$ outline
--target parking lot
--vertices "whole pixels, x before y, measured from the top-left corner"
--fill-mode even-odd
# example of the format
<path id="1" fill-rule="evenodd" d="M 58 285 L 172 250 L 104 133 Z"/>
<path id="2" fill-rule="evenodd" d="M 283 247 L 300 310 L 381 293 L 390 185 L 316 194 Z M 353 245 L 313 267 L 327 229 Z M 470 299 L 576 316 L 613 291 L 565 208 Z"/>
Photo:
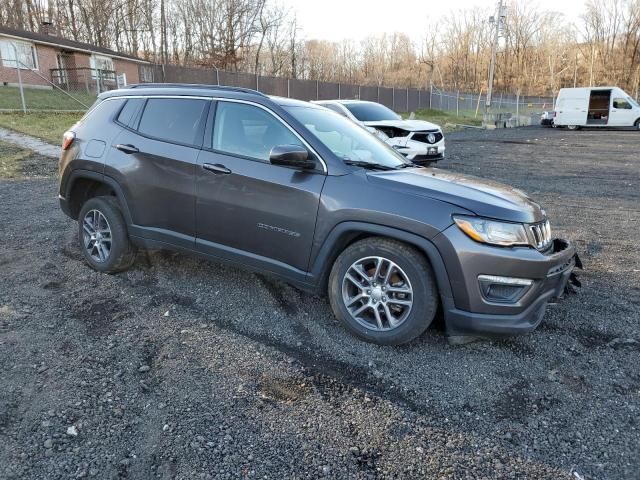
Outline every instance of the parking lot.
<path id="1" fill-rule="evenodd" d="M 540 329 L 524 337 L 478 342 L 462 347 L 448 346 L 440 326 L 434 324 L 420 340 L 402 347 L 381 347 L 360 342 L 345 332 L 332 316 L 327 299 L 314 297 L 266 277 L 171 252 L 140 253 L 133 269 L 111 277 L 97 273 L 85 266 L 76 245 L 76 226 L 57 207 L 55 161 L 34 155 L 28 159 L 21 179 L 0 179 L 0 478 L 35 478 L 438 478 L 633 479 L 640 470 L 640 370 L 640 251 L 637 238 L 640 221 L 640 133 L 629 131 L 570 131 L 532 127 L 497 131 L 467 130 L 447 135 L 447 158 L 440 167 L 498 180 L 521 188 L 545 206 L 555 233 L 575 242 L 584 265 L 581 290 L 549 308 Z"/>

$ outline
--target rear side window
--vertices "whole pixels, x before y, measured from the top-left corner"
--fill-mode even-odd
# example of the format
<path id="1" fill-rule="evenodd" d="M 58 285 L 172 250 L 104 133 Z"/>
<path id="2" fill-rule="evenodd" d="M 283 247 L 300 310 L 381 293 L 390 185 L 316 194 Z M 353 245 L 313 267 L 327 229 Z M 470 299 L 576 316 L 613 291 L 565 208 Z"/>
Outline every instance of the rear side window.
<path id="1" fill-rule="evenodd" d="M 161 98 L 147 100 L 138 129 L 140 133 L 166 141 L 191 145 L 195 144 L 198 131 L 208 101 L 201 99 L 174 99 Z"/>
<path id="2" fill-rule="evenodd" d="M 144 100 L 139 98 L 127 100 L 124 106 L 121 110 L 119 116 L 118 114 L 117 122 L 128 127 L 133 128 L 139 109 Z"/>

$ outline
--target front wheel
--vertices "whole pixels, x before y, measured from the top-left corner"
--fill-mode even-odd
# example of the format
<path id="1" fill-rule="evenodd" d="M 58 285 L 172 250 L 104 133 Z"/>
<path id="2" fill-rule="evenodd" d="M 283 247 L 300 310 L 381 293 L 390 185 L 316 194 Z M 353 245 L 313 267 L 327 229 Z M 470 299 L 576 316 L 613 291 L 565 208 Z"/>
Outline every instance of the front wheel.
<path id="1" fill-rule="evenodd" d="M 341 253 L 333 265 L 328 286 L 330 304 L 335 315 L 349 331 L 364 340 L 383 345 L 397 345 L 411 341 L 423 333 L 432 322 L 438 306 L 438 294 L 432 270 L 425 257 L 414 248 L 401 242 L 389 239 L 375 237 L 359 241 L 351 245 Z"/>
<path id="2" fill-rule="evenodd" d="M 635 122 L 634 126 L 636 129 L 636 130 L 640 131 L 640 119 L 639 119 Z"/>

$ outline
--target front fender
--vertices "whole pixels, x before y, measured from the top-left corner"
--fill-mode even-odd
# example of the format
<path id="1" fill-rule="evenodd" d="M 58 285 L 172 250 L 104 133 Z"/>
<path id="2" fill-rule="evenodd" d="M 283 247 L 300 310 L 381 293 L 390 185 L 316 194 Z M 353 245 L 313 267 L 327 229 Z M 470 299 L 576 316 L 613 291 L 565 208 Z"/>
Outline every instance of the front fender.
<path id="1" fill-rule="evenodd" d="M 353 239 L 363 235 L 385 237 L 395 239 L 412 245 L 424 253 L 430 263 L 435 275 L 438 288 L 443 304 L 450 304 L 452 297 L 452 291 L 448 273 L 439 251 L 431 241 L 410 232 L 391 227 L 356 221 L 347 221 L 336 225 L 327 236 L 314 259 L 310 274 L 315 279 L 320 291 L 324 291 L 331 268 L 336 258 Z"/>

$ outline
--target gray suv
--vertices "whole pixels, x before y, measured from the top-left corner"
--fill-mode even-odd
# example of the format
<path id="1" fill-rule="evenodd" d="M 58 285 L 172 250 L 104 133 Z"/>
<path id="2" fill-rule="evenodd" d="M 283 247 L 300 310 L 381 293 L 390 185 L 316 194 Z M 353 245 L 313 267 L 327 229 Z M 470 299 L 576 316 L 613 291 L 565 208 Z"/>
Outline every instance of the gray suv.
<path id="1" fill-rule="evenodd" d="M 545 212 L 525 194 L 510 187 L 459 174 L 415 166 L 358 125 L 327 109 L 301 101 L 272 97 L 246 89 L 210 86 L 156 84 L 135 86 L 102 94 L 84 118 L 65 134 L 60 162 L 59 198 L 62 210 L 79 224 L 79 245 L 88 264 L 98 271 L 112 273 L 133 265 L 137 248 L 181 250 L 271 274 L 302 289 L 328 295 L 333 312 L 346 328 L 362 339 L 381 344 L 403 344 L 421 335 L 440 309 L 451 342 L 483 334 L 511 334 L 531 331 L 541 322 L 548 301 L 561 295 L 578 261 L 574 247 L 564 240 L 553 239 Z"/>

